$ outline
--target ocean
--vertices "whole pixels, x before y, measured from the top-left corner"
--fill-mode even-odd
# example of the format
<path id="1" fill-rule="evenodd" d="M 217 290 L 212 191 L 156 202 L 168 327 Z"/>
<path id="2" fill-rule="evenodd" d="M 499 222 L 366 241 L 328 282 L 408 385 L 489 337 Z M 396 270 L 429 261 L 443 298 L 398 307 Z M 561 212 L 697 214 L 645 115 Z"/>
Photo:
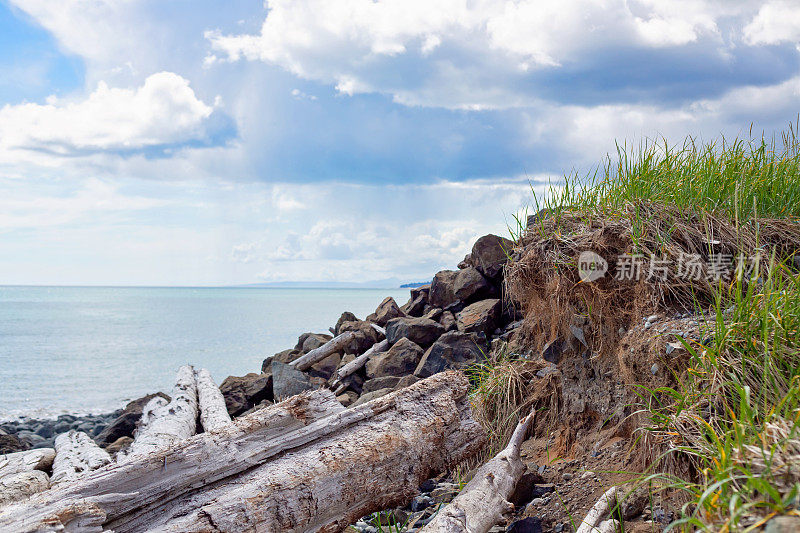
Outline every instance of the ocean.
<path id="1" fill-rule="evenodd" d="M 307 331 L 326 333 L 346 309 L 363 319 L 387 296 L 393 296 L 400 306 L 408 300 L 409 289 L 294 289 L 272 288 L 6 287 L 0 287 L 0 421 L 26 416 L 46 419 L 61 414 L 100 414 L 120 408 L 128 401 L 156 391 L 169 392 L 178 366 L 186 363 L 209 369 L 218 385 L 227 376 L 258 372 L 265 357 L 294 346 L 300 334 Z"/>

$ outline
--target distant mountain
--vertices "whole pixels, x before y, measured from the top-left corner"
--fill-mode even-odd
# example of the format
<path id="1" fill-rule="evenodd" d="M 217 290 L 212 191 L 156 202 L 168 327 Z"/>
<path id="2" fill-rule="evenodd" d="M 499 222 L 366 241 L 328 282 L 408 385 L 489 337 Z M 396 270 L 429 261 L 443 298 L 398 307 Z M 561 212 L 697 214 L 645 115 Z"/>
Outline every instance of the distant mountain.
<path id="1" fill-rule="evenodd" d="M 270 282 L 241 285 L 244 287 L 267 288 L 293 288 L 316 289 L 356 289 L 360 288 L 365 289 L 393 289 L 411 287 L 417 286 L 422 284 L 410 283 L 403 283 L 399 278 L 390 278 L 386 279 L 363 282 L 344 282 L 322 281 L 292 281 Z"/>
<path id="2" fill-rule="evenodd" d="M 420 282 L 413 282 L 405 283 L 400 285 L 400 288 L 414 288 L 430 284 L 430 281 L 424 281 Z"/>

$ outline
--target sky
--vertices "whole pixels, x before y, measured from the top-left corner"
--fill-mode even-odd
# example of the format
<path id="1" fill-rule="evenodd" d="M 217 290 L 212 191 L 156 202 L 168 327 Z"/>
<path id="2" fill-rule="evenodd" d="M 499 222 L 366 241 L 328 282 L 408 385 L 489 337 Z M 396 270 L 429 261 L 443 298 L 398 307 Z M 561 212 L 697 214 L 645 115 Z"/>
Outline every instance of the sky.
<path id="1" fill-rule="evenodd" d="M 543 193 L 566 173 L 589 173 L 617 143 L 661 138 L 676 144 L 689 134 L 707 140 L 725 136 L 780 132 L 800 114 L 800 2 L 724 0 L 279 0 L 0 0 L 0 284 L 222 285 L 292 280 L 307 281 L 425 280 L 441 268 L 454 268 L 478 236 L 491 232 L 508 235 L 508 225 L 534 203 L 532 190 Z"/>

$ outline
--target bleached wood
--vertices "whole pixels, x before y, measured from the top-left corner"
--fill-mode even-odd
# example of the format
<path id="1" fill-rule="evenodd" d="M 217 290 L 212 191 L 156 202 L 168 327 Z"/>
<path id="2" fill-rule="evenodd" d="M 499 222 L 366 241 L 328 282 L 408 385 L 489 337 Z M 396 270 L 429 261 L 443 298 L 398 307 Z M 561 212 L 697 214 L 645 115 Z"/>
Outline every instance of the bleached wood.
<path id="1" fill-rule="evenodd" d="M 601 522 L 599 526 L 591 530 L 594 533 L 617 533 L 622 531 L 619 521 L 614 519 L 610 519 Z"/>
<path id="2" fill-rule="evenodd" d="M 89 472 L 111 462 L 111 457 L 107 452 L 99 447 L 90 436 L 83 432 L 71 430 L 57 436 L 55 440 L 56 455 L 53 464 L 53 471 L 51 479 L 52 484 L 74 481 Z"/>
<path id="3" fill-rule="evenodd" d="M 33 470 L 49 470 L 52 465 L 56 454 L 55 449 L 51 448 L 41 448 L 32 450 L 11 453 L 0 455 L 0 478 L 10 475 Z"/>
<path id="4" fill-rule="evenodd" d="M 0 507 L 9 503 L 27 498 L 31 495 L 48 489 L 50 485 L 48 475 L 44 472 L 40 470 L 31 470 L 8 475 L 0 478 Z"/>
<path id="5" fill-rule="evenodd" d="M 177 530 L 212 530 L 208 516 L 234 531 L 253 529 L 264 531 L 339 531 L 366 513 L 409 501 L 426 476 L 474 453 L 484 442 L 483 430 L 471 417 L 467 395 L 468 382 L 460 372 L 444 372 L 414 385 L 352 409 L 344 409 L 329 390 L 310 391 L 242 417 L 217 431 L 200 434 L 169 448 L 121 464 L 109 465 L 74 483 L 32 497 L 28 502 L 13 505 L 0 512 L 0 530 L 35 531 L 45 523 L 68 527 L 75 531 L 99 531 L 102 527 L 119 531 L 139 531 L 163 526 Z"/>
<path id="6" fill-rule="evenodd" d="M 228 426 L 218 431 L 200 434 L 166 449 L 106 466 L 73 483 L 59 486 L 41 495 L 33 502 L 0 511 L 0 530 L 36 531 L 40 524 L 55 516 L 58 523 L 83 531 L 101 531 L 103 523 L 116 517 L 135 513 L 230 476 L 234 477 L 286 449 L 286 437 L 322 418 L 344 410 L 330 391 L 322 389 L 301 394 L 237 419 Z"/>
<path id="7" fill-rule="evenodd" d="M 242 476 L 224 481 L 207 490 L 194 493 L 135 518 L 127 518 L 107 524 L 119 533 L 144 530 L 167 532 L 200 531 L 212 529 L 216 531 L 340 531 L 363 516 L 380 509 L 406 504 L 417 492 L 419 486 L 425 479 L 476 453 L 484 441 L 483 428 L 472 418 L 467 396 L 468 384 L 462 374 L 451 373 L 433 378 L 410 391 L 405 389 L 355 408 L 374 413 L 357 424 L 350 424 L 264 464 Z M 335 420 L 347 418 L 351 411 L 347 410 L 318 422 L 319 429 L 336 424 Z"/>
<path id="8" fill-rule="evenodd" d="M 588 512 L 586 516 L 580 524 L 576 533 L 598 533 L 599 529 L 595 526 L 608 514 L 610 509 L 616 505 L 619 497 L 619 489 L 616 487 L 612 487 L 603 494 Z"/>
<path id="9" fill-rule="evenodd" d="M 379 325 L 374 323 L 370 323 L 371 327 L 380 334 L 384 336 L 386 335 L 386 332 L 384 327 L 379 326 Z"/>
<path id="10" fill-rule="evenodd" d="M 347 331 L 335 337 L 321 346 L 312 350 L 288 364 L 301 371 L 305 371 L 316 363 L 337 352 L 344 349 L 355 337 L 355 331 Z"/>
<path id="11" fill-rule="evenodd" d="M 207 369 L 199 369 L 196 374 L 197 389 L 200 418 L 204 431 L 211 431 L 225 426 L 231 423 L 231 418 L 227 410 L 223 396 Z"/>
<path id="12" fill-rule="evenodd" d="M 177 371 L 176 382 L 171 395 L 171 401 L 165 404 L 163 398 L 157 397 L 150 400 L 143 411 L 143 416 L 133 442 L 127 452 L 124 459 L 128 460 L 133 457 L 147 455 L 153 452 L 167 447 L 177 442 L 188 438 L 196 433 L 196 423 L 198 412 L 197 390 L 196 381 L 193 368 L 189 365 L 184 365 Z"/>
<path id="13" fill-rule="evenodd" d="M 507 446 L 493 458 L 477 470 L 473 478 L 452 501 L 439 512 L 432 521 L 422 528 L 421 533 L 485 533 L 495 525 L 509 516 L 515 507 L 508 501 L 525 469 L 520 457 L 520 447 L 526 437 L 533 415 L 528 415 L 518 424 Z"/>
<path id="14" fill-rule="evenodd" d="M 342 366 L 337 372 L 337 382 L 354 373 L 364 366 L 371 356 L 377 353 L 383 352 L 389 349 L 389 341 L 384 339 L 368 349 L 361 355 L 357 357 L 352 361 Z"/>

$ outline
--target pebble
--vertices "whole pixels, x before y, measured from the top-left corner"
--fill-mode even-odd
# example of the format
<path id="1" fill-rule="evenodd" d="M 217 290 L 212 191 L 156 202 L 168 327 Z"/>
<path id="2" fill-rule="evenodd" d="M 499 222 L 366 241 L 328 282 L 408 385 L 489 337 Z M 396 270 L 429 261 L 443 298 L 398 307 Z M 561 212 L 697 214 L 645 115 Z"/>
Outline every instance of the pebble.
<path id="1" fill-rule="evenodd" d="M 659 368 L 658 364 L 654 363 L 650 369 L 652 374 L 654 375 L 658 373 L 659 369 Z"/>

